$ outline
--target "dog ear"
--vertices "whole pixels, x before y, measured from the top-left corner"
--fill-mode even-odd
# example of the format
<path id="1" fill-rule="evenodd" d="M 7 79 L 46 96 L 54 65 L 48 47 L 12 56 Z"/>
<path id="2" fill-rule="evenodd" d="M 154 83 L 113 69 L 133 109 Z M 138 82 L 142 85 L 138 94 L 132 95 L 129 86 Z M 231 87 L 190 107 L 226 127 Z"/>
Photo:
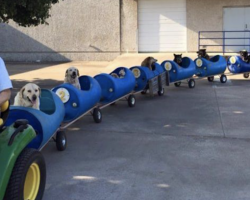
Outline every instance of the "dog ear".
<path id="1" fill-rule="evenodd" d="M 176 54 L 173 55 L 176 56 Z"/>
<path id="2" fill-rule="evenodd" d="M 24 98 L 24 94 L 23 94 L 25 90 L 25 87 L 23 87 L 20 92 L 22 98 Z"/>
<path id="3" fill-rule="evenodd" d="M 68 73 L 68 68 L 65 73 L 65 77 L 67 77 Z"/>
<path id="4" fill-rule="evenodd" d="M 182 54 L 179 55 L 182 56 Z"/>
<path id="5" fill-rule="evenodd" d="M 41 89 L 42 88 L 38 87 L 39 93 L 39 97 L 41 97 Z"/>
<path id="6" fill-rule="evenodd" d="M 79 71 L 77 68 L 77 76 L 79 77 L 80 76 Z"/>

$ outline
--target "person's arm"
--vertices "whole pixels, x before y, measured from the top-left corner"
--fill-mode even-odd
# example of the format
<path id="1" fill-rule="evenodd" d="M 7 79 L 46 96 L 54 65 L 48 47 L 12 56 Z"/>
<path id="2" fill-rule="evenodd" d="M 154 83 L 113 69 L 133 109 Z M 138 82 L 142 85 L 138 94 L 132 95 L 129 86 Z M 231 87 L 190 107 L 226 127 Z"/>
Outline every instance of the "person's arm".
<path id="1" fill-rule="evenodd" d="M 5 102 L 10 99 L 11 93 L 12 84 L 7 71 L 6 68 L 4 61 L 0 58 L 0 106 Z"/>
<path id="2" fill-rule="evenodd" d="M 2 106 L 2 104 L 10 99 L 11 95 L 11 90 L 9 89 L 7 89 L 3 91 L 0 93 L 0 106 Z"/>

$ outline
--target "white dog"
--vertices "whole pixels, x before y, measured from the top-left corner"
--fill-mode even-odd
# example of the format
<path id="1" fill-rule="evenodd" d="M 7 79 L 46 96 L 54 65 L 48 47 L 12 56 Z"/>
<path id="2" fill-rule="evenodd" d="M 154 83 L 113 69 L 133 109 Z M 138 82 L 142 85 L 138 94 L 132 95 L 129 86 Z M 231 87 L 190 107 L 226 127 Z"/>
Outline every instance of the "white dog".
<path id="1" fill-rule="evenodd" d="M 41 94 L 41 90 L 40 87 L 35 84 L 31 83 L 28 83 L 19 91 L 15 97 L 14 101 L 14 105 L 17 106 L 32 107 L 32 108 L 40 110 L 40 100 L 39 98 Z"/>
<path id="2" fill-rule="evenodd" d="M 81 89 L 81 87 L 79 81 L 79 71 L 78 69 L 74 67 L 69 67 L 71 68 L 68 68 L 65 74 L 65 76 L 64 83 L 68 83 L 74 85 L 76 88 Z"/>

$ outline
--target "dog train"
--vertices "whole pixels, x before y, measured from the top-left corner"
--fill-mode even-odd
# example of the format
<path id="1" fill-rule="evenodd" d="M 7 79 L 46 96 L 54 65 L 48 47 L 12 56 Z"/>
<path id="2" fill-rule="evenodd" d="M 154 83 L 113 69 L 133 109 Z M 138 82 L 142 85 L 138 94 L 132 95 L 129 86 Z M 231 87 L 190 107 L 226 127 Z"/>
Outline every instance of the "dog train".
<path id="1" fill-rule="evenodd" d="M 146 58 L 140 66 L 134 66 L 129 69 L 125 67 L 119 67 L 109 74 L 102 73 L 94 77 L 86 76 L 80 76 L 78 69 L 71 67 L 65 73 L 64 83 L 55 87 L 52 90 L 42 89 L 34 83 L 29 83 L 22 88 L 17 94 L 14 101 L 14 106 L 9 106 L 8 102 L 0 108 L 2 112 L 0 116 L 0 157 L 5 158 L 0 167 L 0 186 L 0 200 L 4 198 L 8 199 L 14 193 L 16 188 L 25 187 L 25 194 L 21 193 L 17 199 L 41 199 L 44 191 L 46 179 L 45 162 L 40 152 L 43 147 L 53 138 L 56 143 L 57 150 L 64 151 L 67 146 L 67 137 L 63 130 L 85 115 L 91 113 L 96 124 L 102 122 L 102 109 L 117 102 L 122 99 L 126 100 L 129 107 L 134 107 L 136 104 L 135 94 L 137 93 L 163 96 L 164 92 L 164 87 L 173 84 L 178 88 L 183 81 L 187 81 L 190 89 L 195 87 L 195 80 L 203 78 L 207 78 L 209 82 L 214 81 L 214 76 L 220 76 L 220 83 L 227 83 L 227 75 L 239 74 L 243 73 L 245 78 L 249 78 L 250 68 L 250 57 L 247 51 L 241 51 L 239 56 L 232 56 L 227 60 L 223 57 L 218 55 L 210 58 L 205 49 L 203 49 L 198 52 L 198 59 L 193 60 L 180 54 L 174 54 L 174 60 L 167 60 L 158 65 L 156 58 L 150 57 Z M 19 175 L 26 172 L 26 176 L 40 176 L 39 182 L 34 178 L 26 183 L 23 179 L 24 185 L 16 182 L 10 177 Z M 18 167 L 27 165 L 28 171 L 23 171 Z M 231 74 L 225 74 L 227 66 Z"/>

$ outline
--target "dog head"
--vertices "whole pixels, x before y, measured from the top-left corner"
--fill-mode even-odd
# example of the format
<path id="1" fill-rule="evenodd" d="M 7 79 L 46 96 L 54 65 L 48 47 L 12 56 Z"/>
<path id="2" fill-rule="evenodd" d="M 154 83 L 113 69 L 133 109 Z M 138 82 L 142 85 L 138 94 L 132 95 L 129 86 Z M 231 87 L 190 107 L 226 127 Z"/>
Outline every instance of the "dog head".
<path id="1" fill-rule="evenodd" d="M 73 78 L 73 80 L 79 77 L 79 70 L 78 69 L 74 67 L 71 67 L 67 69 L 65 74 L 65 78 L 66 77 L 72 80 Z"/>
<path id="2" fill-rule="evenodd" d="M 239 52 L 240 56 L 244 59 L 246 59 L 248 56 L 248 51 L 244 50 L 243 50 Z"/>
<path id="3" fill-rule="evenodd" d="M 182 62 L 182 54 L 174 54 L 174 60 L 177 64 L 181 64 Z"/>
<path id="4" fill-rule="evenodd" d="M 155 69 L 155 63 L 158 61 L 154 58 L 152 57 L 148 57 L 145 59 L 144 60 L 141 64 L 141 66 L 145 66 L 153 70 Z"/>
<path id="5" fill-rule="evenodd" d="M 198 58 L 205 58 L 207 54 L 206 51 L 206 49 L 199 49 L 201 50 L 197 51 Z"/>
<path id="6" fill-rule="evenodd" d="M 119 72 L 120 77 L 124 77 L 126 74 L 124 69 L 121 69 Z"/>
<path id="7" fill-rule="evenodd" d="M 41 91 L 40 87 L 35 84 L 31 83 L 26 84 L 21 90 L 20 93 L 22 99 L 30 103 L 31 105 L 32 106 L 36 104 L 39 100 L 40 94 L 41 96 Z"/>

